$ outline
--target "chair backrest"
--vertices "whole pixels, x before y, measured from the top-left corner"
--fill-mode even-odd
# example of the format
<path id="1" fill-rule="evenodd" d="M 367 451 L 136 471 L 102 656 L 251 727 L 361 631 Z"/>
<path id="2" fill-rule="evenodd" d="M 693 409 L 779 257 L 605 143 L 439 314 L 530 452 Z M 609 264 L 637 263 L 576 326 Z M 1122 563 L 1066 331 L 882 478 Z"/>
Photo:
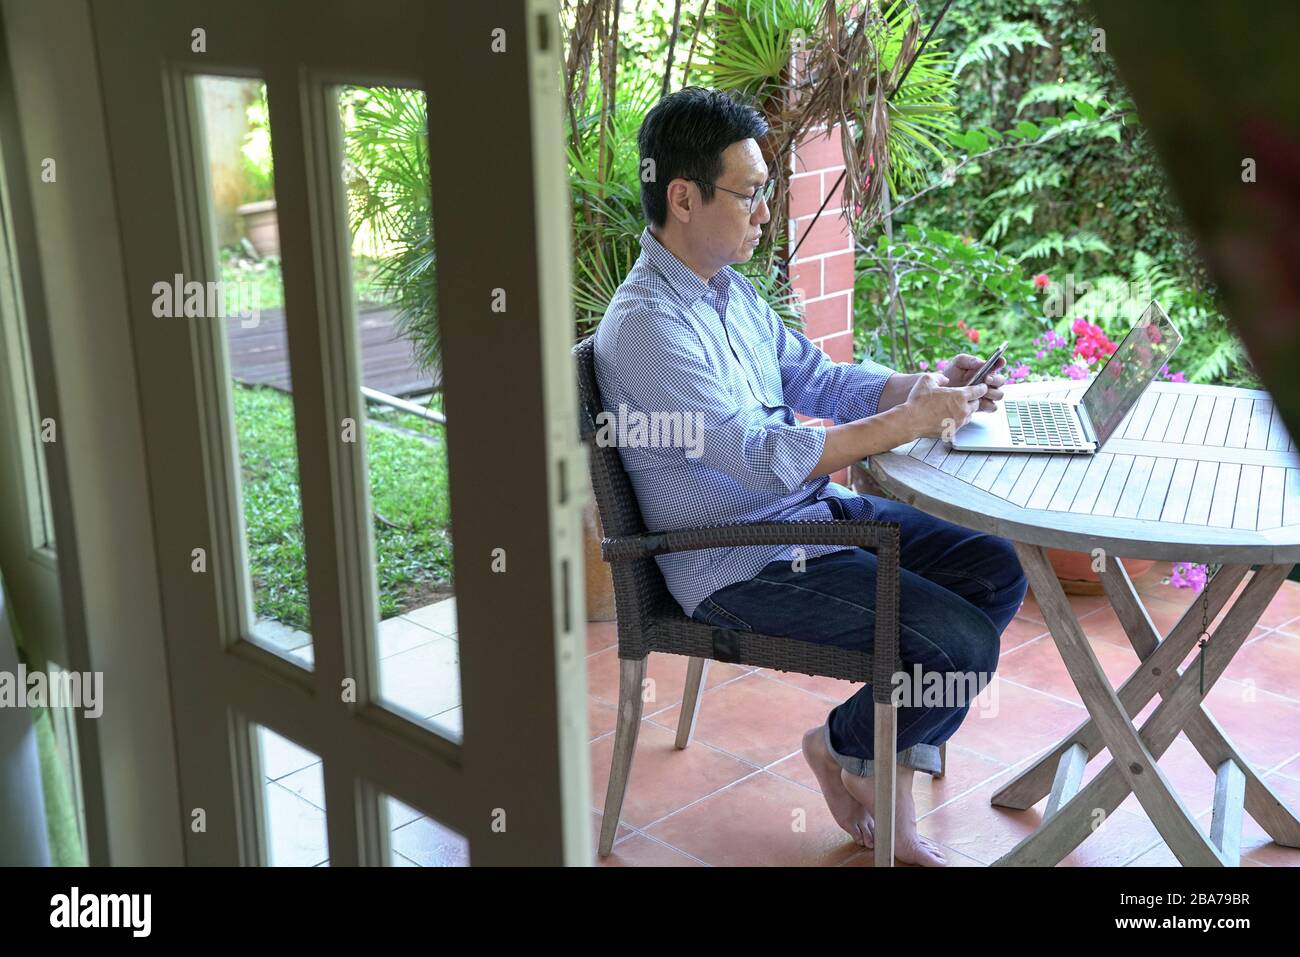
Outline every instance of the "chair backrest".
<path id="1" fill-rule="evenodd" d="M 580 434 L 588 447 L 592 486 L 604 534 L 608 537 L 640 534 L 647 531 L 634 490 L 626 473 L 617 446 L 596 443 L 597 417 L 604 410 L 595 373 L 594 337 L 588 337 L 573 348 L 577 369 L 580 412 Z M 657 564 L 652 557 L 625 563 L 632 576 L 626 580 L 620 574 L 615 574 L 615 587 L 621 625 L 627 624 L 625 610 L 631 610 L 628 603 L 634 603 L 638 614 L 644 614 L 672 600 Z M 635 590 L 635 595 L 625 594 L 629 586 Z"/>

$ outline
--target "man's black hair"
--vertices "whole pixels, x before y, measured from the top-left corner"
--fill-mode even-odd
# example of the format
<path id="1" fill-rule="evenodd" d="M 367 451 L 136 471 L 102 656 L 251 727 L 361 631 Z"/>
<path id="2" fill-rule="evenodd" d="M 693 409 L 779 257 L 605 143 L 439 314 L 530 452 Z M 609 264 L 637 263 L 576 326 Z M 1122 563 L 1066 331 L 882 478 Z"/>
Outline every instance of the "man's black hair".
<path id="1" fill-rule="evenodd" d="M 697 87 L 687 87 L 662 98 L 645 116 L 638 135 L 641 177 L 641 199 L 646 220 L 654 226 L 663 226 L 667 216 L 667 186 L 675 178 L 697 180 L 704 202 L 709 203 L 715 194 L 713 184 L 723 172 L 722 152 L 735 142 L 749 138 L 759 139 L 768 133 L 768 123 L 758 110 L 735 99 L 727 92 Z M 647 171 L 646 159 L 654 161 Z"/>

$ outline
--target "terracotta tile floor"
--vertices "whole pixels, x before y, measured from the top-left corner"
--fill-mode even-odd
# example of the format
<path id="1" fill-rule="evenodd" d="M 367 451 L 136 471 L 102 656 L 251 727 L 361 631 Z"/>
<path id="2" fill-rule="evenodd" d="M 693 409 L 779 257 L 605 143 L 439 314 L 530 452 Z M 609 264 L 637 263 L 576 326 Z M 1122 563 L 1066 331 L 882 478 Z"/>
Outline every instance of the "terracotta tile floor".
<path id="1" fill-rule="evenodd" d="M 654 654 L 648 663 L 649 692 L 618 836 L 605 866 L 769 865 L 871 866 L 871 853 L 854 846 L 834 823 L 799 752 L 800 736 L 857 687 L 846 682 L 712 663 L 692 745 L 683 752 L 672 747 L 685 676 L 685 658 Z M 947 748 L 947 777 L 937 781 L 918 773 L 915 794 L 921 833 L 942 844 L 953 866 L 986 866 L 1038 826 L 1046 798 L 1029 811 L 1016 812 L 990 806 L 989 796 L 1087 717 L 1031 593 L 1004 635 L 997 680 L 985 694 L 996 694 L 997 707 L 974 708 Z M 1208 699 L 1206 707 L 1276 793 L 1300 812 L 1300 583 L 1287 581 Z M 588 625 L 588 668 L 594 846 L 598 833 L 613 746 L 618 674 L 614 623 Z M 1132 794 L 1064 863 L 1078 866 L 1177 865 L 1174 859 Z M 1071 598 L 1098 657 L 1113 683 L 1124 680 L 1138 660 L 1103 597 Z M 1159 763 L 1202 827 L 1208 831 L 1215 776 L 1182 735 Z M 1157 626 L 1166 631 L 1195 596 L 1166 583 L 1169 564 L 1157 564 L 1135 581 Z M 1243 826 L 1243 866 L 1300 866 L 1300 850 L 1276 846 L 1248 815 Z M 1086 780 L 1102 770 L 1109 757 L 1104 751 L 1089 763 Z"/>

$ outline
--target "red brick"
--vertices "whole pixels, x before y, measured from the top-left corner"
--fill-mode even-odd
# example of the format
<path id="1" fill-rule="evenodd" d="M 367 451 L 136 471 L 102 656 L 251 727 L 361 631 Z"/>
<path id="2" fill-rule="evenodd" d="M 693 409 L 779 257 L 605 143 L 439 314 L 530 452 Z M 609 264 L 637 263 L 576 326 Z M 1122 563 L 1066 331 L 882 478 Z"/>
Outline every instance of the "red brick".
<path id="1" fill-rule="evenodd" d="M 816 131 L 808 135 L 797 146 L 795 152 L 795 172 L 806 172 L 844 166 L 842 139 L 839 127 L 834 127 L 827 136 L 824 131 Z"/>
<path id="2" fill-rule="evenodd" d="M 799 248 L 799 255 L 806 257 L 829 252 L 837 252 L 852 248 L 852 241 L 844 221 L 839 214 L 825 213 L 814 222 L 811 218 L 798 221 L 795 225 L 796 233 L 794 243 L 804 240 Z M 804 239 L 806 230 L 810 234 Z"/>
<path id="3" fill-rule="evenodd" d="M 853 362 L 853 335 L 851 331 L 846 332 L 823 339 L 818 344 L 825 353 L 833 360 L 839 362 Z"/>
<path id="4" fill-rule="evenodd" d="M 855 253 L 850 250 L 845 252 L 828 256 L 821 259 L 822 267 L 822 286 L 824 295 L 846 290 L 850 291 L 854 289 L 855 273 Z"/>
<path id="5" fill-rule="evenodd" d="M 822 171 L 822 196 L 832 195 L 827 205 L 827 213 L 832 209 L 841 209 L 844 205 L 844 199 L 847 186 L 847 173 L 845 180 L 839 182 L 839 188 L 835 190 L 836 182 L 844 168 L 842 161 L 838 167 Z"/>
<path id="6" fill-rule="evenodd" d="M 791 265 L 790 284 L 797 291 L 802 289 L 802 299 L 805 301 L 818 298 L 822 295 L 822 259 L 816 259 L 809 261 L 801 261 Z"/>
<path id="7" fill-rule="evenodd" d="M 820 207 L 823 195 L 821 188 L 821 174 L 793 175 L 789 182 L 788 207 L 788 217 L 792 219 L 815 214 Z"/>
<path id="8" fill-rule="evenodd" d="M 840 294 L 832 297 L 815 300 L 806 304 L 804 313 L 805 333 L 810 339 L 820 339 L 851 330 L 851 316 L 849 305 L 851 299 L 848 294 Z"/>

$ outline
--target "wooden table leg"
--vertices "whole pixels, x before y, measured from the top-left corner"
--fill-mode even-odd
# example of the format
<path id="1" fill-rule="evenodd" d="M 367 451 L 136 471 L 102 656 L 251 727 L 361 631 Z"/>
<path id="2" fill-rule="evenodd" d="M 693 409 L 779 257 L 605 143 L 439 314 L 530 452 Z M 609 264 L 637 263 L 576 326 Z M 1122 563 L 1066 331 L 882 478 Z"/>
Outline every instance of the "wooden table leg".
<path id="1" fill-rule="evenodd" d="M 1090 823 L 1096 810 L 1109 815 L 1129 792 L 1138 773 L 1113 761 L 1034 833 L 996 863 L 1001 864 L 1053 865 L 1059 861 L 1091 833 Z M 1290 566 L 1265 566 L 1252 579 L 1214 633 L 1205 650 L 1205 684 L 1207 689 L 1214 685 L 1285 579 Z M 1141 750 L 1158 759 L 1199 709 L 1204 695 L 1199 692 L 1194 671 L 1180 674 L 1140 731 Z M 1142 783 L 1154 805 L 1162 811 L 1156 826 L 1184 865 L 1210 857 L 1210 863 L 1226 863 L 1222 854 L 1198 828 L 1194 840 L 1182 840 L 1185 828 L 1165 815 L 1158 791 L 1168 791 L 1168 784 L 1159 776 Z M 1057 589 L 1049 626 L 1056 624 L 1069 639 L 1069 625 L 1083 635 L 1071 613 L 1062 624 L 1061 602 L 1068 611 L 1068 605 L 1040 549 L 1038 556 L 1030 555 L 1026 571 L 1037 596 L 1041 578 L 1043 593 L 1050 594 Z M 1130 680 L 1130 684 L 1143 672 L 1159 677 L 1170 672 L 1176 673 L 1189 648 L 1180 647 L 1175 637 L 1187 621 L 1186 615 L 1172 635 L 1154 651 Z M 1109 747 L 1113 735 L 1121 745 L 1130 744 L 1111 731 L 1103 737 Z M 1105 680 L 1089 647 L 1095 677 Z M 1111 690 L 1113 716 L 1123 711 Z M 1178 807 L 1185 821 L 1191 821 L 1179 802 Z M 1127 761 L 1131 755 L 1111 750 Z M 1157 817 L 1143 800 L 1153 820 Z M 1071 659 L 1082 657 L 1072 650 Z M 1144 794 L 1135 790 L 1141 802 Z"/>
<path id="2" fill-rule="evenodd" d="M 1228 760 L 1238 765 L 1246 780 L 1245 808 L 1276 844 L 1300 848 L 1300 819 L 1250 765 L 1204 707 L 1194 712 L 1184 731 L 1210 767 L 1217 770 Z M 1119 697 L 1130 717 L 1136 715 L 1155 693 L 1165 696 L 1179 675 L 1178 669 L 1165 666 L 1157 676 L 1147 660 L 1161 644 L 1157 632 L 1146 613 L 1121 561 L 1117 559 L 1108 564 L 1101 574 L 1102 583 L 1131 643 L 1145 664 L 1121 686 Z M 1028 809 L 1048 793 L 1063 757 L 1076 745 L 1095 755 L 1104 745 L 1091 717 L 1060 741 L 1057 746 L 993 795 L 991 804 L 1017 809 Z M 1177 652 L 1173 659 L 1179 664 L 1194 645 L 1200 632 L 1201 606 L 1204 602 L 1208 619 L 1215 619 L 1250 568 L 1244 565 L 1225 565 L 1217 572 L 1200 599 L 1191 604 L 1164 642 Z"/>
<path id="3" fill-rule="evenodd" d="M 1224 863 L 1217 849 L 1199 829 L 1147 747 L 1105 675 L 1041 546 L 1015 543 L 1020 562 L 1083 703 L 1096 724 L 1106 746 L 1114 759 L 1107 770 L 1118 768 L 1124 781 L 1137 797 L 1161 835 L 1182 863 L 1203 866 L 1220 866 Z M 1055 820 L 1071 815 L 1083 817 L 1087 809 L 1070 801 L 1048 820 Z M 1072 847 L 1057 846 L 1063 857 Z"/>
<path id="4" fill-rule="evenodd" d="M 1202 704 L 1192 714 L 1183 731 L 1208 765 L 1219 775 L 1225 765 L 1234 765 L 1244 778 L 1245 796 L 1244 807 L 1277 844 L 1300 848 L 1300 819 L 1255 771 Z M 1101 574 L 1103 585 L 1132 645 L 1140 658 L 1146 661 L 1160 645 L 1159 633 L 1151 621 L 1121 560 L 1109 562 Z M 1159 694 L 1164 698 L 1173 680 L 1159 687 Z M 1283 565 L 1283 578 L 1289 575 L 1294 565 Z M 1202 602 L 1194 601 L 1189 612 L 1197 612 Z M 1207 613 L 1206 617 L 1212 621 L 1214 616 Z"/>
<path id="5" fill-rule="evenodd" d="M 1200 632 L 1200 614 L 1189 607 L 1164 642 L 1165 649 L 1162 662 L 1144 662 L 1120 688 L 1119 696 L 1129 717 L 1137 715 L 1158 691 L 1172 686 L 1178 675 L 1177 668 L 1195 645 Z M 1021 810 L 1030 808 L 1048 793 L 1061 760 L 1075 744 L 1081 745 L 1091 756 L 1099 753 L 1104 746 L 1095 724 L 1089 717 L 1050 751 L 993 795 L 991 804 Z M 1250 567 L 1243 565 L 1222 567 L 1212 580 L 1203 595 L 1210 618 L 1216 617 Z"/>

